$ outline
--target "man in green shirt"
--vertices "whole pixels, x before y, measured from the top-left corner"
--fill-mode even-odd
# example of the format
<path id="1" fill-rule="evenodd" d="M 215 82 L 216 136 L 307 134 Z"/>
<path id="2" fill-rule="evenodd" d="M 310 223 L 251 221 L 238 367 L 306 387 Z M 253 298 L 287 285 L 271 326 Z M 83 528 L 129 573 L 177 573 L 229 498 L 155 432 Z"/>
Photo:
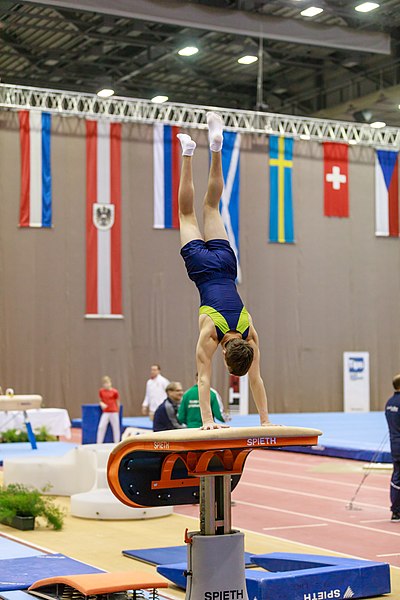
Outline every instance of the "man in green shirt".
<path id="1" fill-rule="evenodd" d="M 203 424 L 201 415 L 199 397 L 198 385 L 196 384 L 185 392 L 178 409 L 177 418 L 181 424 L 186 424 L 188 428 L 201 428 Z M 215 391 L 211 389 L 210 392 L 210 400 L 212 413 L 213 417 L 222 422 L 226 421 L 225 420 L 221 413 L 220 406 Z"/>

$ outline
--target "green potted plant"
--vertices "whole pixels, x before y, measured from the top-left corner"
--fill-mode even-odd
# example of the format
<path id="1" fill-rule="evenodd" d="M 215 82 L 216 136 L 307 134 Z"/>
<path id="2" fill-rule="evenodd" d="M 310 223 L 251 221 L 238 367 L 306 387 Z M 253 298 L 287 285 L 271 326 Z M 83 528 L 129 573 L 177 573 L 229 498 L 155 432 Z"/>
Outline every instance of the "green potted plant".
<path id="1" fill-rule="evenodd" d="M 5 443 L 28 442 L 29 440 L 26 430 L 11 429 L 0 433 L 0 443 Z M 50 434 L 45 426 L 35 429 L 35 433 L 36 441 L 41 442 L 48 442 L 57 441 L 56 437 Z"/>
<path id="2" fill-rule="evenodd" d="M 55 504 L 51 498 L 42 496 L 40 490 L 28 488 L 19 484 L 11 484 L 9 485 L 0 487 L 0 521 L 5 524 L 23 530 L 30 530 L 34 529 L 36 517 L 42 517 L 47 521 L 47 525 L 53 527 L 56 531 L 62 528 L 65 516 L 63 510 Z M 41 491 L 47 491 L 46 489 Z"/>

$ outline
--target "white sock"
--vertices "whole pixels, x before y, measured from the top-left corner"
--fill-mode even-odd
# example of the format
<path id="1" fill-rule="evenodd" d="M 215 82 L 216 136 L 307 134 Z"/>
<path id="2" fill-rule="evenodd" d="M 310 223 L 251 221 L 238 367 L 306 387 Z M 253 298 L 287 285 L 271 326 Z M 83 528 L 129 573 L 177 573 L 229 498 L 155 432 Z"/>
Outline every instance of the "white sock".
<path id="1" fill-rule="evenodd" d="M 209 140 L 210 150 L 214 152 L 220 152 L 222 148 L 223 142 L 223 121 L 220 115 L 214 112 L 208 112 L 206 116 L 209 132 Z"/>
<path id="2" fill-rule="evenodd" d="M 196 144 L 188 134 L 180 133 L 176 135 L 181 144 L 182 150 L 182 155 L 185 156 L 193 156 L 194 151 L 196 147 Z"/>

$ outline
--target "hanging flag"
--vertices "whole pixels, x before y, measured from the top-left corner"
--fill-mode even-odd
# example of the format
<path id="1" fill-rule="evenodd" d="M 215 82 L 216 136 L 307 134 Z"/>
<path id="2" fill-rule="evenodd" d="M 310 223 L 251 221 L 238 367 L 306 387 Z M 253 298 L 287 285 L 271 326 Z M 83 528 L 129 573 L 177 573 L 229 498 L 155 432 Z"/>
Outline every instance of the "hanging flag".
<path id="1" fill-rule="evenodd" d="M 155 123 L 153 131 L 153 161 L 154 201 L 154 228 L 159 229 L 179 229 L 178 202 L 178 193 L 180 173 L 181 149 L 180 142 L 176 136 L 181 130 L 177 127 Z"/>
<path id="2" fill-rule="evenodd" d="M 269 241 L 275 243 L 294 243 L 293 203 L 292 194 L 292 177 L 293 155 L 293 139 L 275 136 L 270 136 L 270 157 L 269 161 L 270 169 L 270 230 Z"/>
<path id="3" fill-rule="evenodd" d="M 21 190 L 19 227 L 50 228 L 52 225 L 52 190 L 50 149 L 51 145 L 51 114 L 44 112 L 31 110 L 31 111 L 19 111 L 21 159 Z"/>
<path id="4" fill-rule="evenodd" d="M 112 318 L 121 317 L 122 309 L 121 237 L 121 124 L 86 120 L 86 166 L 87 170 L 86 193 L 87 210 L 86 214 L 87 232 L 86 246 L 87 250 L 86 273 L 87 280 L 86 289 L 86 316 L 96 318 Z"/>
<path id="5" fill-rule="evenodd" d="M 239 133 L 231 132 L 224 132 L 224 139 L 222 151 L 222 166 L 224 182 L 224 189 L 221 199 L 220 208 L 221 214 L 229 240 L 231 246 L 237 258 L 238 270 L 237 281 L 241 283 L 241 273 L 239 257 L 239 215 L 240 193 L 240 149 L 241 137 Z"/>
<path id="6" fill-rule="evenodd" d="M 324 215 L 330 217 L 349 217 L 349 197 L 348 158 L 348 148 L 347 144 L 324 142 Z"/>
<path id="7" fill-rule="evenodd" d="M 376 236 L 399 237 L 399 188 L 398 165 L 398 152 L 394 151 L 377 150 L 376 155 L 375 170 L 376 232 Z"/>

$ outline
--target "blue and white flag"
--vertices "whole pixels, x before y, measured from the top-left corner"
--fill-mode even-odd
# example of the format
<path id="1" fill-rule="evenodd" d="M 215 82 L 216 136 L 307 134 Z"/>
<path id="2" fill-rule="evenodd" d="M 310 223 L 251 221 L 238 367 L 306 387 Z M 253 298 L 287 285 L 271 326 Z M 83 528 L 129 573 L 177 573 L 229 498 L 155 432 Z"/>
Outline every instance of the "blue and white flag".
<path id="1" fill-rule="evenodd" d="M 239 247 L 239 220 L 240 198 L 240 148 L 241 138 L 240 133 L 230 132 L 224 132 L 224 141 L 222 151 L 222 166 L 224 182 L 224 189 L 221 199 L 220 208 L 221 214 L 227 233 L 230 244 L 236 256 L 238 267 L 238 274 L 237 279 L 239 284 L 241 281 L 240 254 Z"/>

